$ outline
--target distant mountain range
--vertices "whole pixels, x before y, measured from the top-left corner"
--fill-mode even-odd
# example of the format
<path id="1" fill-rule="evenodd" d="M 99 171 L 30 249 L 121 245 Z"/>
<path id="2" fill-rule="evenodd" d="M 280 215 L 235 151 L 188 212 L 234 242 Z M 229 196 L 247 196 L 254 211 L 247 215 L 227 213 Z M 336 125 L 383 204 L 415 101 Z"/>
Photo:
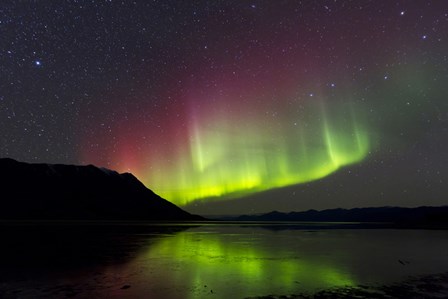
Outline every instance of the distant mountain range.
<path id="1" fill-rule="evenodd" d="M 441 207 L 423 207 L 413 208 L 391 207 L 358 208 L 350 209 L 331 209 L 319 211 L 315 210 L 311 210 L 300 212 L 283 213 L 275 211 L 269 213 L 258 215 L 244 215 L 236 217 L 228 217 L 224 220 L 241 221 L 302 221 L 325 222 L 386 222 L 405 226 L 409 225 L 411 226 L 415 225 L 440 226 L 448 227 L 448 205 Z"/>
<path id="2" fill-rule="evenodd" d="M 198 220 L 203 220 L 201 216 L 192 215 L 160 197 L 146 187 L 135 177 L 129 173 L 118 174 L 118 172 L 103 168 L 99 168 L 92 165 L 82 166 L 51 164 L 31 164 L 20 162 L 4 157 L 0 162 L 0 219 L 35 220 L 155 220 L 183 221 Z"/>

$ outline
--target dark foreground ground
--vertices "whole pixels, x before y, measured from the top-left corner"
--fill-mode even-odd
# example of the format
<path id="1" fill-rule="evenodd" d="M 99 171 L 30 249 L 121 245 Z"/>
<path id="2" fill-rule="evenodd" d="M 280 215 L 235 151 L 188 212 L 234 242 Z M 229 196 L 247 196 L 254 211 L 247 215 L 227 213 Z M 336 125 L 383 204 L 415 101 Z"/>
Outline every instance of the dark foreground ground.
<path id="1" fill-rule="evenodd" d="M 250 297 L 245 299 L 331 299 L 358 299 L 362 298 L 391 299 L 395 298 L 412 299 L 448 298 L 448 273 L 410 278 L 402 282 L 389 285 L 375 286 L 365 286 L 334 288 L 320 291 L 316 293 L 307 293 L 287 295 L 271 295 L 256 297 Z M 10 286 L 0 285 L 0 298 L 8 299 L 27 298 L 87 298 L 82 294 L 86 291 L 92 291 L 93 285 L 75 285 L 71 284 L 50 286 L 27 286 L 27 290 L 24 290 L 20 287 L 15 288 Z M 122 298 L 146 298 L 145 294 L 141 294 L 137 297 L 130 296 L 126 296 L 126 289 L 132 287 L 129 285 L 123 285 L 119 284 L 115 285 L 113 283 L 106 288 L 116 289 L 122 292 Z M 213 294 L 208 294 L 207 298 L 214 298 Z M 43 296 L 34 297 L 37 293 Z M 239 298 L 236 293 L 234 298 Z"/>
<path id="2" fill-rule="evenodd" d="M 345 298 L 350 299 L 369 298 L 384 299 L 388 298 L 417 299 L 442 298 L 448 298 L 448 272 L 440 274 L 416 277 L 412 277 L 402 282 L 389 285 L 375 286 L 366 286 L 362 285 L 355 287 L 350 287 L 334 288 L 323 290 L 313 294 L 309 294 L 305 293 L 301 294 L 285 295 L 272 295 L 257 297 L 251 297 L 246 299 L 316 299 L 333 298 L 340 299 Z"/>

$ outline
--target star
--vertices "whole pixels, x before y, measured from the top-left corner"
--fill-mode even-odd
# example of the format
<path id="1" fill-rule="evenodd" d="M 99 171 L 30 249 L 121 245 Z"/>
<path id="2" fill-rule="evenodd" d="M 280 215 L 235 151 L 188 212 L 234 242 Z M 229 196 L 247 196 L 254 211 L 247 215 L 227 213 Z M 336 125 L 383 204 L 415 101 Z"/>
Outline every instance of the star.
<path id="1" fill-rule="evenodd" d="M 426 171 L 446 156 L 448 141 L 441 138 L 448 115 L 443 111 L 446 88 L 442 79 L 448 76 L 442 28 L 448 15 L 439 4 L 424 5 L 415 1 L 375 1 L 375 6 L 363 5 L 374 1 L 299 1 L 257 1 L 204 1 L 203 5 L 186 5 L 181 1 L 164 1 L 164 5 L 154 5 L 146 1 L 106 1 L 65 1 L 59 5 L 21 5 L 14 0 L 0 18 L 4 46 L 0 51 L 0 155 L 28 161 L 104 165 L 119 171 L 131 171 L 150 188 L 167 199 L 182 205 L 214 197 L 224 201 L 231 198 L 292 184 L 315 178 L 317 174 L 344 179 L 342 167 L 365 169 L 363 183 L 388 174 L 384 168 L 393 161 L 394 171 L 390 179 L 403 175 L 413 182 L 415 178 L 408 174 L 409 167 Z M 395 201 L 394 194 L 386 194 L 392 201 L 376 202 L 368 191 L 378 192 L 379 186 L 350 186 L 354 193 L 335 195 L 330 205 L 364 204 L 437 204 L 437 201 L 424 202 L 421 193 Z M 301 198 L 284 209 L 307 209 L 307 199 Z M 448 185 L 428 195 L 443 201 Z M 441 173 L 440 177 L 426 176 L 434 182 L 448 177 Z M 429 160 L 415 158 L 420 150 Z M 397 193 L 407 186 L 400 180 Z M 235 214 L 248 212 L 235 208 Z M 323 198 L 316 206 L 327 204 Z"/>

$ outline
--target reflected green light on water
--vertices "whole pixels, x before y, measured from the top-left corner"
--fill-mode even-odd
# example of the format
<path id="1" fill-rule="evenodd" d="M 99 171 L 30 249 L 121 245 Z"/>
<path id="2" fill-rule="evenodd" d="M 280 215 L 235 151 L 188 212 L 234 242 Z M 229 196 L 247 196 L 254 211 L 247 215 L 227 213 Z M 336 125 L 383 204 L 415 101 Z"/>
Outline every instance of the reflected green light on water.
<path id="1" fill-rule="evenodd" d="M 298 250 L 276 245 L 269 247 L 269 239 L 263 238 L 258 239 L 257 235 L 245 234 L 241 235 L 235 234 L 195 233 L 183 232 L 171 237 L 162 239 L 141 256 L 148 263 L 162 257 L 166 262 L 166 266 L 162 271 L 158 271 L 158 278 L 174 286 L 185 286 L 191 291 L 191 295 L 184 294 L 186 298 L 197 298 L 198 293 L 214 292 L 220 298 L 229 298 L 236 294 L 246 294 L 252 296 L 273 293 L 292 293 L 307 289 L 340 286 L 352 286 L 356 284 L 352 277 L 327 261 L 324 256 L 310 259 L 308 254 L 304 253 L 302 258 Z M 154 279 L 151 273 L 146 273 L 149 282 Z M 277 242 L 273 233 L 274 238 L 271 242 Z"/>
<path id="2" fill-rule="evenodd" d="M 51 227 L 44 235 L 37 232 L 47 229 L 40 226 L 34 231 L 28 225 L 20 229 L 19 234 L 14 229 L 14 237 L 5 235 L 0 271 L 1 276 L 7 280 L 0 283 L 0 298 L 63 298 L 67 297 L 109 299 L 135 298 L 180 299 L 207 298 L 222 299 L 255 298 L 272 294 L 274 298 L 285 298 L 309 294 L 310 298 L 319 291 L 331 288 L 365 286 L 380 286 L 402 281 L 410 276 L 429 275 L 446 272 L 448 268 L 447 250 L 448 244 L 448 230 L 346 229 L 333 223 L 333 229 L 326 229 L 328 224 L 312 224 L 307 227 L 303 224 L 279 223 L 272 225 L 263 224 L 193 223 L 192 224 L 132 227 L 107 226 L 99 230 L 96 226 L 78 226 L 59 228 L 55 231 Z M 15 246 L 9 248 L 17 238 L 35 246 L 31 251 Z M 399 261 L 407 261 L 406 266 Z"/>

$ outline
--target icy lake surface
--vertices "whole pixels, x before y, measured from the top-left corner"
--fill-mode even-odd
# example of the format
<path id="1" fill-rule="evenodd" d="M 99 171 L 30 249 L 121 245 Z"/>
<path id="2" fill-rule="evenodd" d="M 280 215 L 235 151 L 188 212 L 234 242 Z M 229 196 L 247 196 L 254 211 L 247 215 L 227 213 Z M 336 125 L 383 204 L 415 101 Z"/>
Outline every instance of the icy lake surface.
<path id="1" fill-rule="evenodd" d="M 162 225 L 144 224 L 91 224 L 34 224 L 2 226 L 1 231 L 3 237 L 0 261 L 0 292 L 4 298 L 220 298 L 243 298 L 273 294 L 282 295 L 310 292 L 333 287 L 380 284 L 397 282 L 412 276 L 448 272 L 448 231 L 442 230 L 355 229 L 343 224 L 321 224 L 277 223 L 273 225 L 254 223 L 242 223 L 224 224 L 216 223 L 166 224 Z"/>

